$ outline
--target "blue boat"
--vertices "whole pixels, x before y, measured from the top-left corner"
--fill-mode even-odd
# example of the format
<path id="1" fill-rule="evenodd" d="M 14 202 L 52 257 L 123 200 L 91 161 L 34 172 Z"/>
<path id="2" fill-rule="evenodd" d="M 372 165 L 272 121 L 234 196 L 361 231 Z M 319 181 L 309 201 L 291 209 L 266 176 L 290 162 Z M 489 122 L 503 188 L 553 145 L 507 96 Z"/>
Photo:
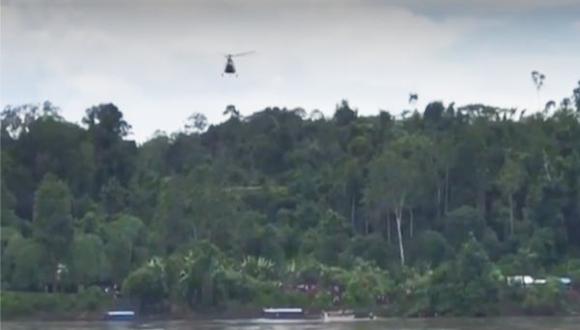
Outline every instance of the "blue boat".
<path id="1" fill-rule="evenodd" d="M 108 311 L 105 316 L 106 320 L 119 321 L 131 321 L 135 319 L 136 315 L 134 311 L 126 310 L 119 310 L 115 311 Z"/>

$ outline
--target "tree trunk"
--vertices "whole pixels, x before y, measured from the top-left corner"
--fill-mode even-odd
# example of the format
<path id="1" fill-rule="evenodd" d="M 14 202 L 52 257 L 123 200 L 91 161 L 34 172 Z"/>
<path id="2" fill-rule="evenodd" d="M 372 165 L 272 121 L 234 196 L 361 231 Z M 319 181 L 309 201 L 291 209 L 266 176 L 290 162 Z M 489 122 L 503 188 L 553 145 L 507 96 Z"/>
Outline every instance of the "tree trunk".
<path id="1" fill-rule="evenodd" d="M 447 165 L 445 172 L 445 184 L 444 207 L 444 214 L 446 214 L 448 213 L 449 195 L 449 168 Z"/>
<path id="2" fill-rule="evenodd" d="M 411 240 L 413 238 L 414 228 L 414 213 L 412 208 L 409 209 L 410 215 L 410 236 Z"/>
<path id="3" fill-rule="evenodd" d="M 58 276 L 57 272 L 55 272 L 53 280 L 53 293 L 58 293 L 59 291 L 58 285 L 59 279 L 58 281 Z"/>
<path id="4" fill-rule="evenodd" d="M 509 211 L 510 229 L 510 237 L 513 236 L 514 232 L 514 223 L 513 204 L 513 198 L 512 194 L 509 194 L 509 206 L 510 210 Z"/>
<path id="5" fill-rule="evenodd" d="M 480 182 L 478 189 L 477 187 L 477 196 L 476 207 L 480 214 L 485 217 L 486 215 L 486 190 L 482 185 Z"/>
<path id="6" fill-rule="evenodd" d="M 436 219 L 439 219 L 441 214 L 442 194 L 441 192 L 442 188 L 440 183 L 438 183 L 437 188 L 437 195 L 436 200 L 437 198 L 436 207 Z"/>
<path id="7" fill-rule="evenodd" d="M 396 221 L 398 238 L 399 250 L 400 254 L 401 266 L 405 266 L 405 260 L 404 249 L 402 239 L 402 233 L 401 228 L 402 216 L 403 208 L 401 205 L 404 203 L 401 203 L 399 207 L 395 210 L 396 216 Z"/>
<path id="8" fill-rule="evenodd" d="M 53 269 L 51 281 L 52 288 L 51 288 L 53 293 L 58 293 L 58 289 L 59 273 L 58 275 L 59 269 L 59 263 L 57 259 L 58 258 L 52 257 L 54 258 L 50 258 L 53 260 L 52 265 L 55 265 L 51 268 Z"/>
<path id="9" fill-rule="evenodd" d="M 368 235 L 369 231 L 369 224 L 368 217 L 365 217 L 364 226 L 364 234 L 367 235 Z"/>
<path id="10" fill-rule="evenodd" d="M 356 211 L 355 206 L 356 208 L 355 201 L 355 197 L 353 193 L 351 204 L 351 221 L 352 229 L 353 233 L 356 233 L 356 228 L 355 217 Z"/>
<path id="11" fill-rule="evenodd" d="M 390 213 L 387 213 L 386 220 L 387 238 L 387 240 L 390 246 L 391 242 L 392 244 L 391 237 L 391 228 Z"/>
<path id="12" fill-rule="evenodd" d="M 547 154 L 545 150 L 543 150 L 543 151 L 544 169 L 546 173 L 546 176 L 549 182 L 553 181 L 551 176 L 549 166 L 549 162 Z"/>

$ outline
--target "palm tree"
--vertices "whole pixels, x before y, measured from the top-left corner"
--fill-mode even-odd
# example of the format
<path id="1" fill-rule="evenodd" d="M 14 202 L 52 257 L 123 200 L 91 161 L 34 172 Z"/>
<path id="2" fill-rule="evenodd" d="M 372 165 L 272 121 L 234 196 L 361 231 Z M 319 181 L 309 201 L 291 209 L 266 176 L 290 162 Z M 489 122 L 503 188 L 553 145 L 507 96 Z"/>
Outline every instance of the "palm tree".
<path id="1" fill-rule="evenodd" d="M 409 97 L 408 103 L 411 104 L 415 104 L 418 100 L 418 94 L 416 93 L 411 93 L 410 92 Z"/>
<path id="2" fill-rule="evenodd" d="M 532 80 L 536 88 L 538 101 L 538 110 L 541 110 L 540 101 L 540 90 L 543 86 L 546 76 L 542 73 L 536 70 L 535 70 L 531 72 L 531 74 Z"/>
<path id="3" fill-rule="evenodd" d="M 552 109 L 556 107 L 556 105 L 555 101 L 551 100 L 547 102 L 544 109 L 544 112 L 547 113 Z"/>
<path id="4" fill-rule="evenodd" d="M 231 119 L 232 118 L 238 118 L 240 117 L 240 113 L 236 108 L 234 105 L 228 105 L 224 111 L 223 114 L 225 115 L 229 115 Z"/>
<path id="5" fill-rule="evenodd" d="M 183 258 L 182 267 L 179 276 L 179 285 L 182 296 L 192 305 L 199 303 L 206 306 L 215 305 L 222 296 L 220 296 L 220 289 L 223 288 L 223 276 L 226 271 L 226 264 L 220 251 L 213 244 L 206 242 L 202 242 L 196 250 L 192 250 Z"/>

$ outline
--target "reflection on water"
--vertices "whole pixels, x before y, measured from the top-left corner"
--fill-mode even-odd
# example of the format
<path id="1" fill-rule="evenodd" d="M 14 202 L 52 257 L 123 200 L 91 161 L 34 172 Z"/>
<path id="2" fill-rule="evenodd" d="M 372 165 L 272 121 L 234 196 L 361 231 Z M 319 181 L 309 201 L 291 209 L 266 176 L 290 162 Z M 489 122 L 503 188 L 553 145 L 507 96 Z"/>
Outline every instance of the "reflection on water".
<path id="1" fill-rule="evenodd" d="M 265 322 L 254 320 L 206 321 L 179 321 L 140 323 L 116 322 L 1 322 L 1 330 L 121 330 L 199 330 L 297 330 L 307 329 L 360 330 L 377 330 L 382 329 L 405 330 L 499 330 L 507 329 L 514 330 L 575 330 L 580 328 L 580 318 L 529 318 L 517 317 L 519 318 L 439 319 L 389 319 L 368 321 L 325 323 L 321 321 Z"/>

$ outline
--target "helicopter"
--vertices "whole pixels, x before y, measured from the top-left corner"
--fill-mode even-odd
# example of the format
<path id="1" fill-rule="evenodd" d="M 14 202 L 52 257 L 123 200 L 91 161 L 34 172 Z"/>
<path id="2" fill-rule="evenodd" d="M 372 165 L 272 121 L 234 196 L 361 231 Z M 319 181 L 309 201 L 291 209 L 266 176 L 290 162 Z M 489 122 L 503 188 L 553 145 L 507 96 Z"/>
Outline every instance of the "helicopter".
<path id="1" fill-rule="evenodd" d="M 224 55 L 226 58 L 226 63 L 224 71 L 222 74 L 222 78 L 225 74 L 230 75 L 235 74 L 236 78 L 238 75 L 236 71 L 234 63 L 232 57 L 237 57 L 249 55 L 255 53 L 254 51 L 247 51 L 249 52 L 245 52 L 233 54 L 228 54 Z"/>

